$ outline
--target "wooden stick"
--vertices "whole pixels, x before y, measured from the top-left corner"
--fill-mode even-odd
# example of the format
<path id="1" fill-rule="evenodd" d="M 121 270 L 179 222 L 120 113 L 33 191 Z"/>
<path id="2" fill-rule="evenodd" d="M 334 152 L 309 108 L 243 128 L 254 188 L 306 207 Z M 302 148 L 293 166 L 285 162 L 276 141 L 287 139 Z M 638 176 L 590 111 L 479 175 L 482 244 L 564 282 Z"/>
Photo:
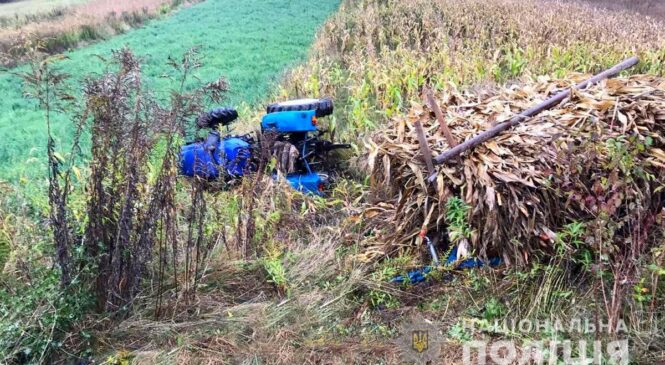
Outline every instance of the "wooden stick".
<path id="1" fill-rule="evenodd" d="M 434 112 L 439 124 L 439 130 L 445 137 L 447 141 L 450 148 L 454 147 L 458 144 L 456 140 L 452 134 L 445 120 L 442 112 L 439 106 L 434 97 L 431 89 L 427 88 L 425 92 L 428 103 L 430 107 Z"/>
<path id="2" fill-rule="evenodd" d="M 571 90 L 568 89 L 527 110 L 507 121 L 501 123 L 458 145 L 435 157 L 434 160 L 435 164 L 442 164 L 457 156 L 463 152 L 477 146 L 498 135 L 504 131 L 544 111 L 553 107 L 561 102 L 571 94 Z M 580 90 L 600 81 L 615 76 L 619 73 L 636 65 L 639 61 L 637 57 L 632 57 L 597 75 L 581 83 L 574 86 L 573 89 Z M 430 181 L 432 180 L 432 176 L 430 176 Z"/>
<path id="3" fill-rule="evenodd" d="M 423 128 L 419 120 L 413 123 L 416 130 L 416 134 L 419 141 L 420 149 L 427 167 L 428 171 L 428 175 L 430 176 L 434 174 L 434 166 L 431 151 L 428 144 Z"/>

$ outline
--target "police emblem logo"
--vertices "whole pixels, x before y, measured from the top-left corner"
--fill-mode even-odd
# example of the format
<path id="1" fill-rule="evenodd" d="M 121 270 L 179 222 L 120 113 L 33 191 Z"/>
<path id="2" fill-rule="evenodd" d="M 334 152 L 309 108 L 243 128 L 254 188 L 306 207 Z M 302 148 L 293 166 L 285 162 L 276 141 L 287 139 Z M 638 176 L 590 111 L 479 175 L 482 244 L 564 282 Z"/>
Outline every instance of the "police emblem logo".
<path id="1" fill-rule="evenodd" d="M 412 349 L 418 353 L 422 353 L 429 348 L 429 331 L 425 330 L 413 330 L 412 333 Z"/>
<path id="2" fill-rule="evenodd" d="M 400 331 L 400 337 L 396 340 L 396 344 L 400 349 L 402 360 L 406 363 L 417 364 L 438 363 L 443 341 L 443 337 L 440 327 L 430 321 L 426 320 L 421 317 L 406 319 L 402 325 Z"/>

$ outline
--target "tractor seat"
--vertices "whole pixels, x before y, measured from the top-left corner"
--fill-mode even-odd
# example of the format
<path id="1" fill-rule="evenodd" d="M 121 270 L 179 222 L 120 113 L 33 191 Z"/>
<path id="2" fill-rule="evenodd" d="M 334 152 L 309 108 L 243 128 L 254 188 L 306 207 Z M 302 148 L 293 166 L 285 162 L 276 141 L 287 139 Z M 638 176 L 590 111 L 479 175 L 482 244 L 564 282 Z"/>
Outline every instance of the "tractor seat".
<path id="1" fill-rule="evenodd" d="M 210 128 L 215 129 L 220 125 L 225 126 L 230 124 L 238 118 L 238 114 L 236 110 L 232 108 L 216 108 L 206 112 L 202 113 L 197 119 L 196 123 L 199 128 Z"/>

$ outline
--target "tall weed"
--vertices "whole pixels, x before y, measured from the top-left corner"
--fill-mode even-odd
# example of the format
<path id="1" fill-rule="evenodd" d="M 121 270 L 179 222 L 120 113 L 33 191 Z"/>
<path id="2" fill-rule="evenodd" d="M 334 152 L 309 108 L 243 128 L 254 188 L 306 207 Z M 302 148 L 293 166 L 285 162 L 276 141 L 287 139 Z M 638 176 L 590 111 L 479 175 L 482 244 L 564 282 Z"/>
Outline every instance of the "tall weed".
<path id="1" fill-rule="evenodd" d="M 94 308 L 101 314 L 114 318 L 127 316 L 139 297 L 160 299 L 166 290 L 174 291 L 189 301 L 195 293 L 217 234 L 202 230 L 210 219 L 203 197 L 203 185 L 195 181 L 191 185 L 193 192 L 191 200 L 178 195 L 177 177 L 179 148 L 185 123 L 201 112 L 204 103 L 221 100 L 227 84 L 222 80 L 191 91 L 184 90 L 185 81 L 201 63 L 197 50 L 190 50 L 180 61 L 170 60 L 171 76 L 180 88 L 173 90 L 167 106 L 159 105 L 142 83 L 140 59 L 126 48 L 115 52 L 104 75 L 88 78 L 84 85 L 84 98 L 80 101 L 69 93 L 66 74 L 53 64 L 54 58 L 36 59 L 29 72 L 22 74 L 31 96 L 39 101 L 43 109 L 48 137 L 47 159 L 49 167 L 48 212 L 48 227 L 51 237 L 35 228 L 42 250 L 32 247 L 21 248 L 41 258 L 28 261 L 25 272 L 33 286 L 7 303 L 25 303 L 12 313 L 4 304 L 0 307 L 0 331 L 18 330 L 19 336 L 10 337 L 2 345 L 4 361 L 38 363 L 52 356 L 66 331 Z M 58 153 L 61 147 L 51 135 L 52 117 L 62 112 L 74 116 L 75 133 L 69 155 Z M 83 133 L 91 134 L 92 146 L 86 168 L 82 162 L 83 152 L 79 144 Z M 0 295 L 11 297 L 11 292 L 23 286 L 15 283 L 0 291 Z M 34 333 L 31 341 L 26 341 L 20 331 Z M 55 270 L 38 261 L 50 258 Z M 42 321 L 33 319 L 28 312 L 41 313 Z M 17 321 L 15 326 L 7 327 L 12 320 Z M 161 315 L 158 304 L 156 316 Z M 46 322 L 52 329 L 44 328 Z"/>

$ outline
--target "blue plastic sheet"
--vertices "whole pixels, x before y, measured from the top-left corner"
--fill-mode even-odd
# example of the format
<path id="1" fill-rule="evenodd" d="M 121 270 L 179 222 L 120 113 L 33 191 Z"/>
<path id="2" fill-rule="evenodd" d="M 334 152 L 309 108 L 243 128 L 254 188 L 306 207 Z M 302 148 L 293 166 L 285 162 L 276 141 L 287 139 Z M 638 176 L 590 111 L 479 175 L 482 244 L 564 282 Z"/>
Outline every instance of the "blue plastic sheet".
<path id="1" fill-rule="evenodd" d="M 460 261 L 456 261 L 458 248 L 456 245 L 451 251 L 446 261 L 445 265 L 461 270 L 477 268 L 481 268 L 485 266 L 494 267 L 500 266 L 502 262 L 501 258 L 497 257 L 491 258 L 486 262 L 477 258 L 471 258 Z M 427 266 L 408 272 L 406 276 L 402 275 L 393 278 L 390 282 L 393 283 L 408 283 L 415 284 L 423 282 L 426 280 L 428 274 L 433 270 L 434 266 Z"/>

